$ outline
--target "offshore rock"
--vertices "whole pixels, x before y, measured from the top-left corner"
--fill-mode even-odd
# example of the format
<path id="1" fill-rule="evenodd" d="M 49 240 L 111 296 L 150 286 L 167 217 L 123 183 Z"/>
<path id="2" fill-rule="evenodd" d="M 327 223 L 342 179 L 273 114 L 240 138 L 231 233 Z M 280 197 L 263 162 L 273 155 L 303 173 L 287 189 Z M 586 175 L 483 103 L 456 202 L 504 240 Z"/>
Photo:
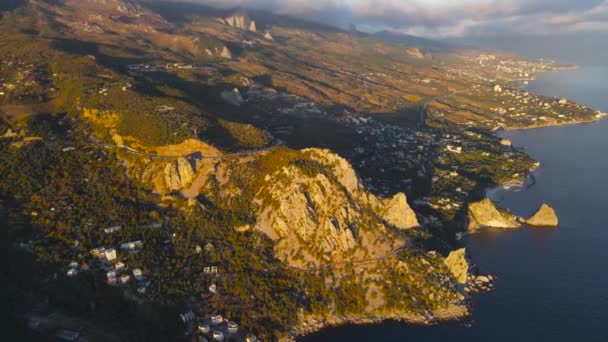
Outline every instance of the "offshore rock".
<path id="1" fill-rule="evenodd" d="M 519 228 L 521 226 L 516 217 L 505 210 L 497 208 L 491 200 L 486 198 L 478 202 L 469 204 L 468 214 L 469 212 L 469 229 L 486 228 Z"/>
<path id="2" fill-rule="evenodd" d="M 558 227 L 559 221 L 557 216 L 555 210 L 546 204 L 542 204 L 535 214 L 525 221 L 525 223 L 531 226 L 540 227 Z"/>

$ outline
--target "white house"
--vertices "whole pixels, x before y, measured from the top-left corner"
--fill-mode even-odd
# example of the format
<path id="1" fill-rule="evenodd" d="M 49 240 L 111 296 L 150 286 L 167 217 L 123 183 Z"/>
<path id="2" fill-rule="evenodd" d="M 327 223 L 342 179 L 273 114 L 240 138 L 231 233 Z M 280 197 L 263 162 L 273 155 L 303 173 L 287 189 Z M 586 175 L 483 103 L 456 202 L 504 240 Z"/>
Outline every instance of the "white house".
<path id="1" fill-rule="evenodd" d="M 210 332 L 210 328 L 209 325 L 203 324 L 199 324 L 198 326 L 198 330 L 200 333 L 207 334 Z"/>
<path id="2" fill-rule="evenodd" d="M 136 268 L 132 271 L 134 278 L 135 276 L 136 280 L 141 280 L 143 278 L 143 274 L 141 270 L 137 268 Z"/>
<path id="3" fill-rule="evenodd" d="M 221 324 L 223 321 L 223 317 L 220 315 L 214 315 L 210 317 L 211 321 L 212 324 L 215 325 Z"/>
<path id="4" fill-rule="evenodd" d="M 459 146 L 447 145 L 446 148 L 449 151 L 454 153 L 458 153 L 458 154 L 462 153 L 462 147 Z"/>
<path id="5" fill-rule="evenodd" d="M 107 260 L 111 262 L 112 261 L 116 260 L 117 256 L 116 250 L 113 248 L 109 248 L 105 250 L 105 256 Z"/>
<path id="6" fill-rule="evenodd" d="M 144 245 L 143 244 L 141 241 L 137 240 L 138 241 L 132 241 L 124 243 L 123 242 L 120 246 L 120 249 L 125 250 L 135 250 L 140 248 Z"/>
<path id="7" fill-rule="evenodd" d="M 213 334 L 213 339 L 216 341 L 223 341 L 224 339 L 224 334 L 222 332 L 218 331 L 214 331 Z"/>
<path id="8" fill-rule="evenodd" d="M 118 231 L 122 228 L 119 226 L 113 226 L 111 227 L 105 228 L 104 231 L 107 235 L 108 234 L 113 233 Z"/>
<path id="9" fill-rule="evenodd" d="M 103 247 L 98 247 L 90 250 L 90 254 L 94 257 L 99 257 L 99 256 L 104 254 L 105 252 L 105 248 Z"/>
<path id="10" fill-rule="evenodd" d="M 238 324 L 234 323 L 236 322 L 229 321 L 227 325 L 228 326 L 227 330 L 230 334 L 234 334 L 238 332 Z"/>

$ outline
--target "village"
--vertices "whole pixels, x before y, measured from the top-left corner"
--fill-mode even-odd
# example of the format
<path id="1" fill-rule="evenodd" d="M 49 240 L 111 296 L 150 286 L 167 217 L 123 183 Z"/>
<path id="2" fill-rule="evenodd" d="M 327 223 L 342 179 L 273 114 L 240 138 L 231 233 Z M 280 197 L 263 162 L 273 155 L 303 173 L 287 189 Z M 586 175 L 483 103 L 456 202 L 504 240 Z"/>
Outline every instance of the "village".
<path id="1" fill-rule="evenodd" d="M 144 244 L 142 240 L 120 241 L 116 246 L 109 247 L 99 246 L 91 249 L 87 255 L 78 252 L 82 247 L 80 241 L 75 241 L 72 250 L 75 256 L 65 267 L 65 277 L 73 282 L 86 281 L 82 276 L 98 274 L 105 279 L 106 286 L 122 291 L 124 298 L 140 305 L 149 300 L 147 293 L 152 284 L 152 280 L 142 271 L 141 265 L 131 264 L 126 260 L 137 260 L 130 257 L 136 256 L 142 251 Z M 203 314 L 209 312 L 204 303 L 198 302 L 193 302 L 186 305 L 186 311 L 179 313 L 175 319 L 181 323 L 184 335 L 197 342 L 210 341 L 241 341 L 254 342 L 258 341 L 255 335 L 249 333 L 235 322 L 215 313 Z M 99 337 L 102 333 L 91 327 L 81 326 L 78 320 L 73 320 L 58 313 L 52 313 L 45 317 L 39 313 L 31 315 L 28 326 L 33 336 L 53 334 L 58 340 L 71 341 L 86 340 L 87 336 L 92 337 Z M 170 247 L 176 237 L 176 233 L 170 233 L 170 228 L 166 220 L 165 224 L 158 222 L 150 222 L 136 226 L 139 231 L 152 230 L 156 232 L 166 232 L 171 237 L 164 241 L 164 248 Z M 221 274 L 218 264 L 210 264 L 202 268 L 202 274 L 212 279 L 216 279 Z M 192 254 L 199 257 L 203 253 L 213 253 L 216 247 L 209 242 L 202 247 L 200 243 L 195 243 Z M 108 237 L 118 237 L 124 229 L 120 224 L 103 228 L 103 234 Z M 36 243 L 30 240 L 17 243 L 15 247 L 28 253 L 33 253 Z M 212 280 L 207 290 L 209 297 L 218 295 L 220 289 Z M 51 212 L 56 208 L 50 208 Z"/>

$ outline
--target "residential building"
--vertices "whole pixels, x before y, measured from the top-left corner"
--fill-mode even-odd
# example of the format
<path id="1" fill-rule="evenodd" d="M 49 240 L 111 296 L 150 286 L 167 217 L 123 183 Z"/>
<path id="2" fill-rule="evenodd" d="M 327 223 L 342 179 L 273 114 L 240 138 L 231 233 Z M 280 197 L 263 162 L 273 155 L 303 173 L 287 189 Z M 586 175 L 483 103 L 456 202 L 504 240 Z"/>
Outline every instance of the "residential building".
<path id="1" fill-rule="evenodd" d="M 105 250 L 105 256 L 107 260 L 107 261 L 111 262 L 115 260 L 116 260 L 117 256 L 116 250 L 113 248 L 109 248 Z"/>
<path id="2" fill-rule="evenodd" d="M 110 234 L 118 231 L 122 228 L 119 226 L 114 226 L 106 228 L 105 227 L 104 231 L 106 234 Z"/>

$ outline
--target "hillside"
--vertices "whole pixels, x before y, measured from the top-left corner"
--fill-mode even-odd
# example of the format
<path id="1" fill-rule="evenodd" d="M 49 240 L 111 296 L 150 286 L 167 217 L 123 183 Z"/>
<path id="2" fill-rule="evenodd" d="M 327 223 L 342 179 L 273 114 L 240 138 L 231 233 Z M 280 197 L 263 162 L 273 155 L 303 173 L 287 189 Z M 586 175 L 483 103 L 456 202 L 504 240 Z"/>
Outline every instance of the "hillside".
<path id="1" fill-rule="evenodd" d="M 464 250 L 445 259 L 458 245 L 456 234 L 466 229 L 467 204 L 478 199 L 487 185 L 521 181 L 536 163 L 491 132 L 497 129 L 569 123 L 596 119 L 598 112 L 572 102 L 524 93 L 520 85 L 536 73 L 560 69 L 554 62 L 529 60 L 495 51 L 432 48 L 415 39 L 388 41 L 291 18 L 257 11 L 218 10 L 198 5 L 128 0 L 31 0 L 11 2 L 0 9 L 0 217 L 9 248 L 7 299 L 14 336 L 20 340 L 50 336 L 60 329 L 80 329 L 91 340 L 188 340 L 221 314 L 225 319 L 213 329 L 224 332 L 229 340 L 243 340 L 251 333 L 263 340 L 288 340 L 329 325 L 378 322 L 387 319 L 424 323 L 467 316 L 468 293 L 464 291 L 468 266 Z"/>

